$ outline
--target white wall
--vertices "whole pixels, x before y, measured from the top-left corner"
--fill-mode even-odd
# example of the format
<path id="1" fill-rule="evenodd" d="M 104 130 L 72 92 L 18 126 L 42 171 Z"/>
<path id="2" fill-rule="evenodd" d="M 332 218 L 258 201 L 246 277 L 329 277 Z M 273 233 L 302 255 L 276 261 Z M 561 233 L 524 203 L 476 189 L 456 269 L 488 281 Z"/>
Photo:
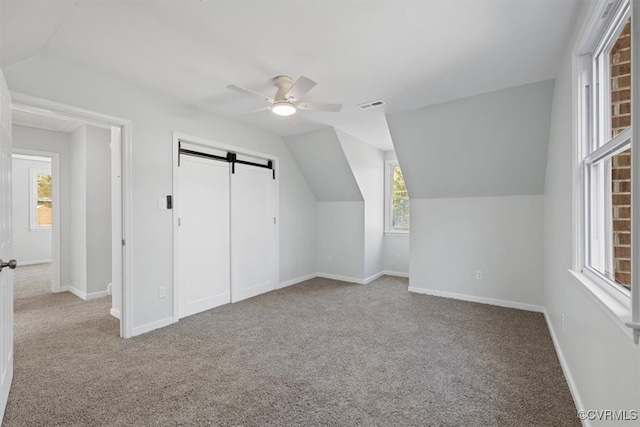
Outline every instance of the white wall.
<path id="1" fill-rule="evenodd" d="M 110 149 L 111 135 L 110 130 L 95 127 L 87 125 L 86 130 L 86 224 L 87 228 L 86 233 L 87 239 L 86 254 L 87 268 L 87 293 L 91 294 L 106 291 L 111 281 L 112 254 L 111 249 L 111 157 Z"/>
<path id="2" fill-rule="evenodd" d="M 385 234 L 383 241 L 384 248 L 383 257 L 383 267 L 385 271 L 391 274 L 395 274 L 408 277 L 409 273 L 410 255 L 410 234 Z"/>
<path id="3" fill-rule="evenodd" d="M 584 287 L 573 279 L 568 271 L 572 266 L 573 251 L 572 240 L 573 223 L 572 218 L 572 86 L 571 43 L 562 63 L 555 87 L 553 102 L 549 150 L 546 174 L 544 202 L 544 303 L 560 355 L 564 359 L 567 376 L 576 394 L 578 409 L 597 409 L 638 410 L 640 395 L 640 348 L 611 320 L 588 294 Z M 576 31 L 584 22 L 589 4 L 582 8 Z M 565 319 L 564 331 L 562 325 L 562 314 Z"/>
<path id="4" fill-rule="evenodd" d="M 158 298 L 158 286 L 166 286 L 170 293 L 172 286 L 172 211 L 158 211 L 157 198 L 172 193 L 172 130 L 279 156 L 280 163 L 280 281 L 286 282 L 315 272 L 316 259 L 315 254 L 316 213 L 314 196 L 282 140 L 279 136 L 243 125 L 178 103 L 153 93 L 147 92 L 103 76 L 38 56 L 7 67 L 3 70 L 11 90 L 28 94 L 131 120 L 133 136 L 133 174 L 132 178 L 133 192 L 133 239 L 129 247 L 133 252 L 133 281 L 129 284 L 133 295 L 134 334 L 164 324 L 172 319 L 173 299 L 171 293 L 165 298 Z"/>
<path id="5" fill-rule="evenodd" d="M 383 271 L 384 267 L 383 257 L 384 247 L 384 153 L 360 140 L 337 129 L 336 132 L 364 200 L 364 279 L 369 278 Z"/>
<path id="6" fill-rule="evenodd" d="M 52 228 L 30 229 L 31 201 L 31 169 L 47 170 L 51 174 L 51 161 L 41 160 L 29 160 L 21 158 L 12 158 L 12 209 L 14 257 L 21 265 L 45 262 L 50 262 L 52 257 Z"/>
<path id="7" fill-rule="evenodd" d="M 77 295 L 85 295 L 87 291 L 87 240 L 86 183 L 86 126 L 82 125 L 71 134 L 70 157 L 70 261 L 71 280 L 69 286 Z"/>
<path id="8" fill-rule="evenodd" d="M 317 270 L 320 275 L 333 276 L 347 280 L 361 281 L 364 277 L 364 202 L 317 202 L 318 215 L 317 236 Z M 327 257 L 331 257 L 330 263 Z"/>
<path id="9" fill-rule="evenodd" d="M 542 297 L 542 196 L 514 196 L 506 197 L 451 198 L 447 199 L 411 199 L 411 265 L 410 290 L 435 294 L 453 294 L 467 298 L 490 299 L 494 303 L 507 302 L 511 305 L 525 308 L 540 309 Z M 476 271 L 483 271 L 483 280 L 476 280 Z"/>
<path id="10" fill-rule="evenodd" d="M 59 154 L 60 170 L 60 261 L 60 286 L 63 288 L 70 285 L 71 280 L 70 261 L 71 257 L 70 250 L 70 213 L 69 209 L 70 185 L 70 142 L 71 138 L 69 134 L 13 125 L 13 144 L 14 148 L 19 148 L 52 152 Z"/>

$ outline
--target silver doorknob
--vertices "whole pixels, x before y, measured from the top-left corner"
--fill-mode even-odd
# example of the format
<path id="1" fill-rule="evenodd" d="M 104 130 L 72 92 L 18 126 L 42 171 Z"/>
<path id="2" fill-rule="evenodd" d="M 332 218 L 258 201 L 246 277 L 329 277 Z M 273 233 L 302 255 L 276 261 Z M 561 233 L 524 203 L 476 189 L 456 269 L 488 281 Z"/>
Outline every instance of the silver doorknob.
<path id="1" fill-rule="evenodd" d="M 3 268 L 8 267 L 11 269 L 15 269 L 17 266 L 17 261 L 14 259 L 11 260 L 7 262 L 5 262 L 0 259 L 0 270 L 1 272 Z"/>

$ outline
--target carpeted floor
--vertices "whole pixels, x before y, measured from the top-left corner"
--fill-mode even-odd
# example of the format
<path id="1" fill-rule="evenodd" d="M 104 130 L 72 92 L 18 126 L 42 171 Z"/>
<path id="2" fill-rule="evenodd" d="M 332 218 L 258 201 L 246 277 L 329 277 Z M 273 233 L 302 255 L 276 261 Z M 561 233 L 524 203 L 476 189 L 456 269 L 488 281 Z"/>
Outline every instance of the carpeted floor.
<path id="1" fill-rule="evenodd" d="M 383 277 L 367 286 L 317 279 L 183 319 L 175 325 L 128 340 L 118 338 L 118 321 L 108 315 L 109 298 L 85 302 L 68 293 L 53 295 L 47 292 L 22 292 L 16 284 L 15 377 L 4 419 L 4 426 L 348 426 L 579 426 L 576 411 L 541 314 L 408 293 L 406 279 Z M 17 281 L 32 274 L 24 266 L 16 271 Z"/>

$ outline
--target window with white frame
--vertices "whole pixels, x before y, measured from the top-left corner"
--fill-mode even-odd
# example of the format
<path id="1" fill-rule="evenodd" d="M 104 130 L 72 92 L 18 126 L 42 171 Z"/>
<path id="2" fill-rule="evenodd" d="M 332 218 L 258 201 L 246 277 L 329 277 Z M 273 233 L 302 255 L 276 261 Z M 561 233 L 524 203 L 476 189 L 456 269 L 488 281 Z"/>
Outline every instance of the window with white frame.
<path id="1" fill-rule="evenodd" d="M 52 224 L 52 180 L 51 171 L 44 169 L 30 169 L 30 186 L 31 190 L 30 201 L 30 225 L 31 229 L 51 228 Z"/>
<path id="2" fill-rule="evenodd" d="M 399 165 L 397 160 L 391 160 L 386 162 L 385 173 L 385 229 L 386 233 L 409 233 L 409 228 L 410 202 L 406 185 Z"/>
<path id="3" fill-rule="evenodd" d="M 636 150 L 637 142 L 632 141 L 632 127 L 633 123 L 631 111 L 632 87 L 632 38 L 631 5 L 628 0 L 601 2 L 596 9 L 595 19 L 585 35 L 580 48 L 579 67 L 579 115 L 577 149 L 580 179 L 576 187 L 577 197 L 580 201 L 578 259 L 579 267 L 586 277 L 631 311 L 632 292 L 639 292 L 633 288 L 632 265 L 632 196 L 637 197 L 639 188 L 632 188 L 632 150 Z"/>

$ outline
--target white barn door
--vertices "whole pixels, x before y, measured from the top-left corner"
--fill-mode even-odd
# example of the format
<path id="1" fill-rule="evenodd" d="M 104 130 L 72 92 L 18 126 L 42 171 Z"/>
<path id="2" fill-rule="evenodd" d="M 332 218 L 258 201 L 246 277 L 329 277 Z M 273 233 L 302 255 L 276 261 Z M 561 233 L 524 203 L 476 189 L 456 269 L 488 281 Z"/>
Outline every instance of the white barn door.
<path id="1" fill-rule="evenodd" d="M 230 282 L 229 271 L 230 257 L 229 234 L 229 164 L 221 161 L 183 155 L 180 159 L 178 182 L 179 231 L 178 238 L 178 302 L 180 318 L 213 308 L 230 302 Z"/>
<path id="2" fill-rule="evenodd" d="M 276 249 L 275 198 L 276 182 L 273 178 L 273 170 L 247 165 L 235 164 L 235 172 L 231 176 L 231 263 L 232 303 L 272 290 L 276 289 Z"/>
<path id="3" fill-rule="evenodd" d="M 13 269 L 16 262 L 10 259 L 13 254 L 12 237 L 11 200 L 12 195 L 11 186 L 11 162 L 12 140 L 11 97 L 3 75 L 0 69 L 0 94 L 1 100 L 0 119 L 0 258 L 2 263 L 0 269 L 0 418 L 4 415 L 13 376 Z"/>

